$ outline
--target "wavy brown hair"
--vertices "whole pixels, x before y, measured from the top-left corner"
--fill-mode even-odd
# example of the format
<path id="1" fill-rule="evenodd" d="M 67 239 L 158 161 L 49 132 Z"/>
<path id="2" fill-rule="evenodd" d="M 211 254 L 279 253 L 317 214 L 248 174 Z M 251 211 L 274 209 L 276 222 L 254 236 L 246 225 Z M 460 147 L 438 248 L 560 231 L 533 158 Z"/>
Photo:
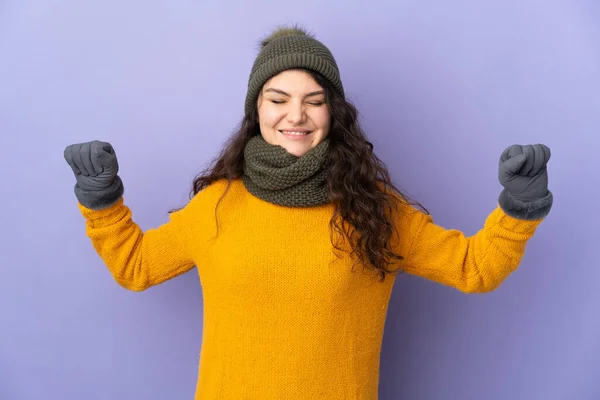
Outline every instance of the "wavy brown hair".
<path id="1" fill-rule="evenodd" d="M 334 206 L 334 212 L 330 222 L 330 228 L 332 243 L 335 249 L 340 250 L 339 244 L 333 240 L 333 232 L 341 234 L 348 240 L 351 247 L 350 255 L 355 258 L 354 266 L 361 264 L 377 273 L 382 283 L 387 274 L 395 274 L 401 271 L 388 268 L 396 261 L 404 259 L 402 255 L 394 253 L 389 244 L 395 230 L 393 212 L 397 208 L 398 196 L 409 204 L 415 204 L 393 184 L 386 166 L 374 153 L 372 143 L 368 141 L 359 124 L 357 110 L 354 105 L 339 95 L 327 79 L 315 71 L 303 70 L 312 76 L 325 92 L 325 101 L 331 114 L 331 124 L 328 136 L 330 143 L 324 167 L 327 172 L 328 197 Z M 251 137 L 260 134 L 256 102 L 253 111 L 242 120 L 238 130 L 228 139 L 220 153 L 207 168 L 195 177 L 190 194 L 190 198 L 214 182 L 224 179 L 228 181 L 228 186 L 221 198 L 227 193 L 231 181 L 242 177 L 244 164 L 244 149 Z M 429 213 L 421 206 L 422 211 Z"/>

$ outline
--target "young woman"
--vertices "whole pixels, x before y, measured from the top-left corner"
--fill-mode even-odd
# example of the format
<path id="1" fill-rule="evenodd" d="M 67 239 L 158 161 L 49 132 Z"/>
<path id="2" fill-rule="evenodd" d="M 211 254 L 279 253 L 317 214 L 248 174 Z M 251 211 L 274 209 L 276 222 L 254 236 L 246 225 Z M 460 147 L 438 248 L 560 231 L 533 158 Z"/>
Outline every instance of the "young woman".
<path id="1" fill-rule="evenodd" d="M 417 207 L 391 183 L 388 172 L 361 130 L 354 107 L 347 101 L 334 57 L 322 43 L 297 27 L 278 29 L 264 41 L 251 71 L 241 129 L 230 140 L 212 165 L 194 181 L 190 203 L 170 215 L 169 222 L 143 233 L 123 200 L 124 186 L 118 175 L 117 155 L 109 143 L 98 141 L 74 144 L 65 149 L 64 156 L 76 176 L 75 192 L 90 240 L 116 281 L 129 290 L 140 291 L 175 277 L 197 266 L 204 298 L 204 323 L 196 399 L 348 399 L 376 399 L 378 395 L 379 357 L 388 302 L 396 274 L 403 271 L 470 293 L 492 291 L 519 265 L 528 241 L 552 206 L 552 195 L 548 188 L 546 164 L 551 154 L 545 145 L 509 146 L 500 156 L 499 179 L 504 188 L 481 230 L 473 237 L 437 226 L 425 210 Z"/>

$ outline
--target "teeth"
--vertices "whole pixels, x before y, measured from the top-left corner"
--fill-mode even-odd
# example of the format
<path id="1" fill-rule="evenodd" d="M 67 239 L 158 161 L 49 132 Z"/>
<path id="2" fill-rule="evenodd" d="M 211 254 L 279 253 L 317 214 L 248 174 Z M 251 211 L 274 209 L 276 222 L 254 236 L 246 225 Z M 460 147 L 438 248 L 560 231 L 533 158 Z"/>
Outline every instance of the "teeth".
<path id="1" fill-rule="evenodd" d="M 288 131 L 281 131 L 286 134 L 301 136 L 302 135 L 306 135 L 309 133 L 305 132 Z"/>

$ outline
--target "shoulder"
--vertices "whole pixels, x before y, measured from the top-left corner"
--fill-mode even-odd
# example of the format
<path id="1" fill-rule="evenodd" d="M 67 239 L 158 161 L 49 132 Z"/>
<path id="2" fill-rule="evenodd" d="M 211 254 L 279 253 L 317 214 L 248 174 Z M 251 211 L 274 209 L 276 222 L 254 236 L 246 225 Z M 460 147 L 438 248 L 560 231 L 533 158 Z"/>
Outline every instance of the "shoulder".
<path id="1" fill-rule="evenodd" d="M 397 228 L 405 234 L 413 235 L 419 231 L 425 224 L 432 223 L 433 219 L 427 210 L 419 202 L 415 201 L 404 195 L 393 192 L 392 195 L 395 200 L 395 214 L 393 218 Z"/>
<path id="2" fill-rule="evenodd" d="M 384 189 L 385 194 L 393 199 L 394 212 L 396 213 L 396 218 L 420 218 L 423 216 L 428 214 L 427 210 L 418 202 L 412 199 L 407 195 L 403 193 L 399 193 L 391 188 Z"/>
<path id="3" fill-rule="evenodd" d="M 229 182 L 225 179 L 211 183 L 193 196 L 184 206 L 170 213 L 171 217 L 174 221 L 182 221 L 179 223 L 187 224 L 200 225 L 207 229 L 211 226 L 218 205 L 226 203 L 231 204 L 236 204 L 230 201 L 221 202 L 222 199 L 229 199 L 231 194 L 235 197 L 240 197 L 234 193 L 240 192 L 238 180 Z"/>
<path id="4" fill-rule="evenodd" d="M 204 188 L 194 196 L 193 200 L 196 199 L 211 199 L 220 197 L 226 190 L 229 182 L 225 179 L 221 179 L 212 183 Z"/>
<path id="5" fill-rule="evenodd" d="M 190 207 L 196 209 L 201 208 L 203 209 L 208 208 L 214 211 L 214 207 L 222 200 L 226 197 L 240 197 L 243 192 L 243 184 L 241 179 L 235 179 L 230 182 L 225 179 L 221 179 L 212 183 L 193 196 L 186 207 Z"/>

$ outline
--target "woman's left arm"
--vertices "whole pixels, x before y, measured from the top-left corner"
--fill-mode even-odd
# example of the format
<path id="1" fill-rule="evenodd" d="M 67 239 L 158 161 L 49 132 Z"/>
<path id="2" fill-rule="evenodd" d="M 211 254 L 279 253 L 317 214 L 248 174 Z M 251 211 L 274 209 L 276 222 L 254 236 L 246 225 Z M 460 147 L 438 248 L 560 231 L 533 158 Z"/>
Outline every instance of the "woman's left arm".
<path id="1" fill-rule="evenodd" d="M 546 165 L 550 157 L 550 151 L 546 146 L 540 144 L 524 146 L 514 145 L 506 149 L 500 157 L 499 179 L 504 188 L 499 197 L 498 206 L 487 218 L 482 229 L 472 236 L 468 237 L 458 230 L 446 229 L 435 224 L 431 216 L 414 209 L 406 211 L 401 219 L 405 234 L 410 238 L 406 250 L 405 258 L 402 264 L 402 271 L 453 287 L 467 293 L 479 293 L 493 291 L 518 267 L 524 255 L 527 243 L 552 207 L 553 197 L 547 186 L 547 170 Z"/>

